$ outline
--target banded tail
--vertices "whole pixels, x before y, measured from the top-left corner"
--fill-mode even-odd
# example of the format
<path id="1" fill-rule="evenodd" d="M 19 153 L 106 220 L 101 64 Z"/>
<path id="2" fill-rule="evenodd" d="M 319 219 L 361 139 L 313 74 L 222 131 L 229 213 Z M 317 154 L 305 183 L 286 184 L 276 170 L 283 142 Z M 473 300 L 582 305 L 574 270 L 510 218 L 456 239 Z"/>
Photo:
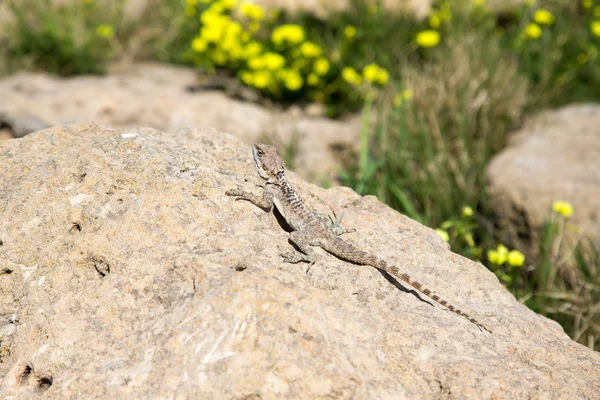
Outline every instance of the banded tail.
<path id="1" fill-rule="evenodd" d="M 333 246 L 322 246 L 326 250 L 337 256 L 361 265 L 368 265 L 384 271 L 397 278 L 400 279 L 449 310 L 465 318 L 479 328 L 491 333 L 485 326 L 464 312 L 440 297 L 432 292 L 406 273 L 401 272 L 397 267 L 387 264 L 385 261 L 378 258 L 373 255 L 363 251 L 337 237 L 332 237 Z"/>
<path id="2" fill-rule="evenodd" d="M 478 321 L 445 300 L 440 298 L 438 295 L 432 293 L 429 289 L 425 288 L 422 284 L 415 280 L 407 274 L 400 271 L 396 267 L 387 265 L 386 261 L 380 260 L 377 267 L 389 273 L 394 276 L 399 278 L 438 303 L 445 307 L 449 310 L 465 318 L 479 328 L 491 333 L 491 331 Z"/>

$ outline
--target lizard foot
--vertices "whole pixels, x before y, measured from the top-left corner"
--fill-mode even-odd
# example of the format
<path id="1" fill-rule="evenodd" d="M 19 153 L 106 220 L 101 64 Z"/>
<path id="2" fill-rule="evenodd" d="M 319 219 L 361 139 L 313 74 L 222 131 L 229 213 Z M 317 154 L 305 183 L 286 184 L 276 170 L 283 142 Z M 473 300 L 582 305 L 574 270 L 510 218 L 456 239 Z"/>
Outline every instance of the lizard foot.
<path id="1" fill-rule="evenodd" d="M 307 262 L 311 265 L 315 263 L 315 261 L 313 258 L 300 253 L 286 252 L 287 253 L 283 253 L 279 254 L 283 257 L 283 261 L 289 263 Z"/>
<path id="2" fill-rule="evenodd" d="M 330 231 L 337 236 L 339 236 L 346 233 L 352 233 L 357 231 L 353 228 L 349 229 L 344 228 L 341 226 L 342 216 L 341 214 L 338 218 L 337 213 L 333 212 L 333 218 L 331 215 L 329 216 L 330 222 L 327 224 Z"/>

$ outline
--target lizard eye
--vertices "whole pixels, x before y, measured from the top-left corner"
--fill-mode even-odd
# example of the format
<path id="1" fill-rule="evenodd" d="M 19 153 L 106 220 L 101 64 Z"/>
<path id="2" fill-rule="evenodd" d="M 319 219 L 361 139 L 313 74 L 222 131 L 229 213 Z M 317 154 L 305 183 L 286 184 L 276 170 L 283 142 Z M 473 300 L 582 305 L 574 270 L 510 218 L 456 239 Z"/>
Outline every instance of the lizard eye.
<path id="1" fill-rule="evenodd" d="M 264 153 L 262 150 L 258 149 L 257 151 L 257 155 L 260 157 L 261 157 L 265 154 Z"/>

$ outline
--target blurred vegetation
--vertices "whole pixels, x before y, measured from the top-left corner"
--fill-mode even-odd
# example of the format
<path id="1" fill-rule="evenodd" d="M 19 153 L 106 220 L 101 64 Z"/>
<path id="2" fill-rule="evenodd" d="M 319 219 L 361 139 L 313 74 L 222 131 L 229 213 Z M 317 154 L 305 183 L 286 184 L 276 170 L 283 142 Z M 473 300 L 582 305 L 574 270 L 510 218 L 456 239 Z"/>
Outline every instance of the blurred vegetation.
<path id="1" fill-rule="evenodd" d="M 104 72 L 108 61 L 119 55 L 120 48 L 116 39 L 115 27 L 122 24 L 124 0 L 106 3 L 97 3 L 92 0 L 75 1 L 63 6 L 55 6 L 53 0 L 9 0 L 7 4 L 10 12 L 14 19 L 5 30 L 0 42 L 5 62 L 4 68 L 9 70 L 30 69 L 39 69 L 65 76 L 80 74 Z"/>
<path id="2" fill-rule="evenodd" d="M 571 245 L 562 240 L 574 210 L 569 204 L 558 201 L 548 213 L 548 222 L 540 231 L 541 242 L 526 244 L 538 248 L 534 260 L 502 244 L 502 228 L 497 226 L 486 193 L 485 169 L 491 158 L 505 146 L 507 136 L 526 116 L 544 108 L 600 99 L 600 66 L 598 50 L 600 39 L 600 0 L 524 0 L 522 4 L 498 12 L 489 10 L 485 0 L 435 1 L 429 15 L 423 20 L 387 12 L 375 3 L 351 0 L 352 6 L 324 21 L 311 15 L 289 15 L 279 10 L 268 10 L 241 0 L 151 0 L 146 13 L 138 20 L 125 20 L 124 1 L 72 0 L 59 7 L 49 0 L 6 0 L 14 17 L 0 36 L 0 73 L 32 68 L 64 75 L 104 72 L 109 62 L 121 59 L 149 59 L 194 66 L 205 72 L 224 71 L 241 85 L 249 86 L 265 97 L 282 104 L 315 102 L 323 104 L 331 117 L 363 110 L 363 123 L 358 154 L 341 174 L 341 181 L 362 194 L 373 194 L 399 211 L 434 228 L 459 253 L 485 264 L 514 295 L 531 308 L 560 322 L 570 336 L 591 348 L 600 349 L 600 256 L 584 240 Z M 291 166 L 299 144 L 295 141 L 284 150 Z"/>

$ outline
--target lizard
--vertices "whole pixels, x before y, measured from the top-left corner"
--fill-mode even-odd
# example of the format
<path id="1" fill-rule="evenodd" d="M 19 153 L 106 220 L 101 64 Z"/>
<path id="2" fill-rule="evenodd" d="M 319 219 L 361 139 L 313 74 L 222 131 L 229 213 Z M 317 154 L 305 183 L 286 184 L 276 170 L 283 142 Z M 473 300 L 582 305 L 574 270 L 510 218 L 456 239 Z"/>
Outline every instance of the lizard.
<path id="1" fill-rule="evenodd" d="M 354 231 L 342 229 L 337 220 L 332 226 L 311 211 L 289 182 L 285 174 L 285 168 L 283 160 L 279 157 L 274 146 L 263 144 L 254 144 L 252 148 L 253 160 L 259 176 L 265 181 L 262 197 L 240 189 L 230 189 L 225 194 L 233 197 L 237 200 L 246 200 L 268 212 L 276 208 L 292 229 L 289 235 L 289 239 L 300 251 L 282 253 L 283 261 L 290 263 L 308 262 L 307 274 L 316 260 L 316 254 L 312 247 L 316 245 L 340 259 L 360 265 L 370 266 L 383 271 L 403 281 L 451 311 L 465 318 L 479 328 L 491 333 L 485 326 L 464 312 L 437 295 L 407 274 L 373 254 L 362 250 L 356 246 L 340 238 L 340 234 Z"/>

